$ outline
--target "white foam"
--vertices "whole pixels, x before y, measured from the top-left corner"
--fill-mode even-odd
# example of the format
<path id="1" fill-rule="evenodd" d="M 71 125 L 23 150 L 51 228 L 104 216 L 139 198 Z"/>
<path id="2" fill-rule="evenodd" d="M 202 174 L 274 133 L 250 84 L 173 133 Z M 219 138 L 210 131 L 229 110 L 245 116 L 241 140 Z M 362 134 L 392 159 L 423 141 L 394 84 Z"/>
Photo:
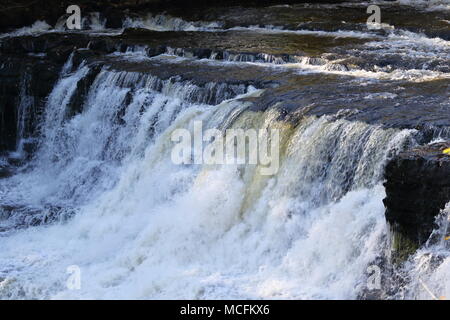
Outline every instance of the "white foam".
<path id="1" fill-rule="evenodd" d="M 257 26 L 252 26 L 248 27 L 234 27 L 227 30 L 244 31 L 253 31 L 265 33 L 281 33 L 304 35 L 313 35 L 326 37 L 343 38 L 351 38 L 372 39 L 379 38 L 380 36 L 369 32 L 351 31 L 340 30 L 334 31 L 308 30 L 298 29 L 300 30 L 293 30 L 285 29 L 280 27 L 268 26 L 261 27 Z"/>
<path id="2" fill-rule="evenodd" d="M 76 214 L 69 222 L 18 230 L 1 239 L 0 264 L 0 297 L 5 298 L 251 298 L 355 298 L 364 287 L 367 267 L 383 249 L 386 230 L 383 204 L 384 190 L 380 184 L 384 163 L 411 137 L 412 131 L 388 129 L 329 117 L 306 118 L 294 129 L 277 120 L 279 113 L 273 110 L 263 113 L 246 111 L 249 105 L 238 98 L 227 99 L 215 106 L 188 101 L 200 95 L 202 89 L 187 83 L 169 81 L 162 83 L 146 75 L 102 70 L 93 84 L 81 113 L 71 118 L 61 117 L 71 96 L 70 92 L 85 72 L 83 65 L 79 70 L 62 78 L 50 96 L 44 131 L 45 135 L 33 170 L 0 181 L 2 200 L 39 204 L 44 202 L 77 208 Z M 178 166 L 171 162 L 171 132 L 177 128 L 191 128 L 193 120 L 203 120 L 207 127 L 280 127 L 286 146 L 278 174 L 272 177 L 259 176 L 257 166 L 223 166 L 215 169 L 201 166 Z M 81 270 L 81 290 L 68 290 L 66 268 L 77 264 Z M 205 97 L 224 91 L 211 84 L 205 88 Z M 118 125 L 117 118 L 120 110 L 123 125 Z M 258 94 L 250 88 L 249 95 Z"/>
<path id="3" fill-rule="evenodd" d="M 427 300 L 442 299 L 447 300 L 450 296 L 450 246 L 449 241 L 444 239 L 448 234 L 449 230 L 448 226 L 450 213 L 450 202 L 442 212 L 436 219 L 438 227 L 430 238 L 435 238 L 432 242 L 425 245 L 414 254 L 404 265 L 399 273 L 406 279 L 402 293 L 401 298 L 412 299 L 422 299 Z"/>
<path id="4" fill-rule="evenodd" d="M 52 27 L 44 21 L 39 20 L 32 24 L 31 26 L 18 29 L 9 33 L 0 34 L 0 38 L 13 37 L 32 35 L 36 35 L 49 31 Z"/>
<path id="5" fill-rule="evenodd" d="M 397 97 L 397 94 L 386 92 L 383 92 L 379 93 L 375 93 L 369 94 L 363 98 L 366 99 L 370 100 L 373 99 L 392 99 Z"/>
<path id="6" fill-rule="evenodd" d="M 412 6 L 430 11 L 437 11 L 444 10 L 442 11 L 450 10 L 450 1 L 448 0 L 397 0 L 397 3 L 404 5 Z"/>
<path id="7" fill-rule="evenodd" d="M 206 22 L 198 21 L 194 22 L 186 21 L 180 18 L 167 15 L 154 15 L 149 14 L 144 18 L 131 18 L 129 17 L 124 21 L 123 26 L 125 28 L 143 28 L 156 31 L 213 31 L 219 28 L 220 24 L 217 22 Z"/>

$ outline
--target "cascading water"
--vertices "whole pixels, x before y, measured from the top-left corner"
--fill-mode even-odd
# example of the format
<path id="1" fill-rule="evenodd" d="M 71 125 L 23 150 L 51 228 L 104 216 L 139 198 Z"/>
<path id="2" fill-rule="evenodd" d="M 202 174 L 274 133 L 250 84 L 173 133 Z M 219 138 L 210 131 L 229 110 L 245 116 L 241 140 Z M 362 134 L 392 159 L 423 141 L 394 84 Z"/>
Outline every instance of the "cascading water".
<path id="1" fill-rule="evenodd" d="M 438 218 L 438 226 L 427 243 L 398 267 L 391 264 L 391 232 L 385 216 L 383 179 L 387 162 L 405 149 L 425 143 L 448 140 L 447 109 L 449 41 L 420 33 L 405 18 L 396 25 L 384 24 L 380 30 L 369 30 L 343 10 L 358 8 L 359 4 L 350 3 L 343 5 L 306 5 L 259 8 L 222 9 L 194 15 L 199 21 L 166 15 L 128 14 L 114 24 L 126 28 L 142 28 L 152 30 L 111 30 L 103 13 L 83 16 L 82 27 L 97 32 L 65 30 L 65 17 L 58 21 L 54 30 L 44 21 L 0 36 L 0 51 L 12 56 L 11 49 L 23 49 L 28 68 L 22 68 L 15 112 L 16 150 L 0 150 L 0 299 L 88 298 L 187 299 L 340 299 L 377 298 L 408 299 L 449 297 L 449 243 L 442 240 L 448 233 L 448 205 Z M 173 133 L 182 128 L 192 133 L 200 120 L 204 129 L 218 129 L 225 138 L 229 129 L 279 129 L 280 135 L 279 161 L 275 175 L 264 175 L 261 164 L 176 164 L 173 160 Z M 35 91 L 45 92 L 36 82 L 41 74 L 32 68 L 50 57 L 62 60 L 50 66 L 59 71 L 41 109 Z M 371 267 L 381 268 L 384 286 L 374 293 L 367 289 Z M 79 269 L 82 284 L 76 291 L 67 284 L 68 270 Z M 331 22 L 323 25 L 315 18 L 317 7 Z M 11 77 L 9 55 L 2 62 L 2 72 Z M 349 21 L 337 21 L 333 10 L 338 10 Z M 12 175 L 2 176 L 3 168 L 15 167 Z M 27 153 L 27 143 L 33 144 L 34 152 Z M 438 27 L 427 31 L 445 34 Z M 252 21 L 261 15 L 269 21 Z M 23 45 L 14 38 L 25 38 Z M 411 4 L 423 1 L 399 1 Z"/>
<path id="2" fill-rule="evenodd" d="M 397 292 L 395 298 L 402 299 L 431 299 L 435 300 L 446 299 L 450 296 L 449 272 L 450 254 L 448 241 L 445 239 L 449 232 L 449 226 L 450 202 L 436 219 L 438 227 L 432 234 L 426 244 L 421 248 L 412 256 L 407 261 L 397 273 L 403 280 L 403 284 Z"/>
<path id="3" fill-rule="evenodd" d="M 261 93 L 257 89 L 210 83 L 202 87 L 174 79 L 162 80 L 135 72 L 100 71 L 90 89 L 80 113 L 68 118 L 67 108 L 80 80 L 87 75 L 90 68 L 82 64 L 76 71 L 62 75 L 48 99 L 38 152 L 26 170 L 1 182 L 2 204 L 21 204 L 21 211 L 6 220 L 10 226 L 15 217 L 16 228 L 31 211 L 48 216 L 48 208 L 60 208 L 51 226 L 38 226 L 27 232 L 11 232 L 2 239 L 0 295 L 4 298 L 349 298 L 355 298 L 365 285 L 366 269 L 383 251 L 386 236 L 381 179 L 383 163 L 413 139 L 414 131 L 391 129 L 329 117 L 306 117 L 296 125 L 279 121 L 276 109 L 259 112 L 251 111 L 245 99 Z M 170 135 L 176 128 L 190 128 L 195 120 L 202 120 L 207 126 L 223 128 L 278 127 L 281 131 L 280 169 L 274 177 L 260 175 L 257 166 L 222 165 L 218 169 L 200 165 L 182 166 L 172 164 Z M 77 292 L 65 288 L 66 267 L 78 265 L 83 273 L 83 288 Z M 67 209 L 77 213 L 67 221 L 60 217 L 67 217 Z M 45 279 L 40 277 L 41 272 L 47 273 Z"/>
<path id="4" fill-rule="evenodd" d="M 17 124 L 17 131 L 16 156 L 20 158 L 23 154 L 24 143 L 26 142 L 27 116 L 33 113 L 29 108 L 33 108 L 33 99 L 27 91 L 30 85 L 30 78 L 28 73 L 25 73 L 23 78 L 21 82 L 20 95 L 20 101 L 18 105 L 17 114 L 18 123 Z"/>
<path id="5" fill-rule="evenodd" d="M 129 17 L 124 20 L 123 25 L 124 28 L 144 28 L 152 30 L 161 31 L 188 31 L 209 30 L 213 30 L 219 28 L 220 24 L 216 22 L 191 22 L 178 18 L 165 15 L 158 15 L 154 16 L 150 14 L 143 18 L 133 19 Z"/>

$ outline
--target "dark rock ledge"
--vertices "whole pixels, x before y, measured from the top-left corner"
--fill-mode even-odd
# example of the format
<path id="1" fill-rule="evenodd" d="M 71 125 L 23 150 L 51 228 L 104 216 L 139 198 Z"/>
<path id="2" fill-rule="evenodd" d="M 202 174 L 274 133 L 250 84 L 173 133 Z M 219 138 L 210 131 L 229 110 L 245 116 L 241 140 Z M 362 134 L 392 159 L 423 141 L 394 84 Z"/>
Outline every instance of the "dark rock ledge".
<path id="1" fill-rule="evenodd" d="M 199 8 L 209 8 L 213 6 L 224 7 L 239 5 L 244 6 L 258 6 L 278 4 L 309 2 L 306 0 L 252 0 L 248 1 L 232 0 L 216 0 L 212 1 L 204 0 L 101 0 L 97 1 L 89 0 L 79 0 L 75 1 L 69 0 L 2 0 L 0 3 L 0 32 L 10 29 L 17 28 L 33 24 L 36 20 L 44 20 L 54 26 L 59 17 L 63 16 L 66 12 L 66 8 L 70 5 L 76 4 L 81 7 L 82 12 L 102 12 L 103 16 L 107 19 L 107 28 L 120 28 L 124 12 L 131 13 L 151 12 L 158 13 L 169 11 L 198 11 Z M 346 0 L 316 0 L 316 2 L 331 3 L 343 2 Z"/>
<path id="2" fill-rule="evenodd" d="M 435 218 L 450 200 L 450 155 L 443 154 L 443 150 L 450 147 L 450 142 L 432 144 L 413 149 L 402 153 L 388 163 L 385 173 L 386 180 L 385 185 L 387 197 L 384 201 L 386 209 L 386 217 L 391 228 L 392 246 L 393 250 L 392 257 L 394 262 L 401 262 L 427 241 L 432 232 L 436 227 Z"/>

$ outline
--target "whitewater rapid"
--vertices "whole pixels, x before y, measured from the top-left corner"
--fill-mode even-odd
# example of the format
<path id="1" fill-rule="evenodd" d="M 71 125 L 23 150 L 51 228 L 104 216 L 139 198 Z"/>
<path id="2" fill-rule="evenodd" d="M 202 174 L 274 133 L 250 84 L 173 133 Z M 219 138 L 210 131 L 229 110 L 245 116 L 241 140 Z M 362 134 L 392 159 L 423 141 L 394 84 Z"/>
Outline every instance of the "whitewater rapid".
<path id="1" fill-rule="evenodd" d="M 257 112 L 251 103 L 263 94 L 264 89 L 250 85 L 209 82 L 198 84 L 175 76 L 163 79 L 143 72 L 119 71 L 105 65 L 99 72 L 86 62 L 75 64 L 72 54 L 62 69 L 57 82 L 47 98 L 39 126 L 36 152 L 13 176 L 0 179 L 0 299 L 356 299 L 365 297 L 373 266 L 381 270 L 384 280 L 379 298 L 406 299 L 430 299 L 424 284 L 437 297 L 450 297 L 450 250 L 448 242 L 438 241 L 448 230 L 448 207 L 438 219 L 439 227 L 426 245 L 421 248 L 393 274 L 389 262 L 391 234 L 385 218 L 383 176 L 385 163 L 398 153 L 419 143 L 421 133 L 416 130 L 392 128 L 345 119 L 346 110 L 335 115 L 293 117 L 295 121 L 282 120 L 276 105 Z M 148 58 L 148 47 L 138 45 L 106 56 L 130 62 L 157 61 L 163 67 L 188 61 L 192 66 L 208 64 L 215 67 L 253 65 L 266 68 L 289 70 L 297 74 L 321 73 L 354 78 L 353 84 L 359 86 L 386 81 L 399 81 L 398 85 L 448 79 L 449 41 L 387 26 L 381 32 L 340 30 L 332 31 L 298 29 L 292 30 L 270 25 L 241 26 L 227 29 L 219 22 L 201 21 L 191 22 L 164 14 L 123 19 L 123 28 L 139 27 L 157 31 L 230 32 L 307 35 L 318 37 L 353 38 L 367 41 L 357 47 L 345 48 L 338 54 L 325 53 L 320 56 L 280 56 L 262 53 L 213 52 L 206 58 L 195 57 L 189 50 L 167 47 L 165 54 Z M 280 129 L 280 168 L 274 176 L 264 176 L 259 165 L 175 165 L 170 157 L 173 149 L 172 134 L 177 129 L 193 130 L 195 121 L 201 121 L 206 128 L 219 128 L 225 135 L 226 129 Z M 30 141 L 28 121 L 35 111 L 29 87 L 30 79 L 25 75 L 21 81 L 18 105 L 16 150 L 8 156 L 19 161 L 25 155 L 24 146 Z M 54 28 L 43 22 L 5 34 L 1 38 L 67 32 L 61 19 Z M 91 34 L 121 34 L 122 30 L 107 30 L 101 15 L 91 14 L 82 21 Z M 391 92 L 367 93 L 365 100 L 385 99 L 388 103 L 402 93 L 396 89 Z M 73 99 L 80 96 L 81 81 L 94 78 L 81 102 Z M 73 270 L 79 270 L 79 289 L 69 285 Z M 425 3 L 418 1 L 398 1 L 402 4 L 422 7 Z M 433 10 L 447 10 L 447 1 L 440 1 Z M 384 63 L 386 57 L 393 59 L 392 65 Z"/>
<path id="2" fill-rule="evenodd" d="M 272 68 L 288 68 L 304 74 L 313 73 L 322 73 L 349 76 L 360 78 L 398 81 L 403 80 L 421 82 L 449 78 L 448 65 L 447 61 L 450 57 L 450 41 L 434 35 L 427 35 L 423 33 L 426 29 L 413 31 L 385 23 L 380 24 L 378 29 L 372 30 L 364 24 L 354 24 L 354 29 L 345 29 L 350 22 L 342 21 L 343 29 L 329 30 L 321 30 L 313 26 L 309 28 L 307 23 L 303 26 L 292 26 L 265 24 L 247 25 L 235 25 L 227 26 L 224 21 L 189 21 L 166 14 L 131 15 L 122 18 L 122 29 L 106 29 L 106 20 L 98 11 L 82 17 L 82 30 L 67 30 L 65 23 L 67 16 L 62 16 L 53 27 L 44 21 L 37 21 L 31 26 L 22 28 L 0 35 L 0 39 L 5 38 L 25 36 L 36 36 L 48 33 L 87 33 L 93 37 L 106 35 L 114 37 L 120 35 L 129 28 L 139 28 L 161 32 L 188 32 L 211 33 L 245 32 L 266 34 L 305 35 L 337 39 L 343 38 L 368 41 L 359 46 L 345 47 L 337 53 L 326 52 L 316 56 L 304 55 L 291 55 L 279 56 L 262 52 L 250 53 L 225 51 L 221 53 L 213 51 L 209 57 L 204 60 L 259 64 Z M 447 12 L 450 7 L 448 0 L 427 1 L 423 0 L 401 0 L 399 1 L 375 1 L 364 3 L 349 2 L 337 4 L 304 4 L 284 7 L 298 10 L 311 8 L 345 10 L 342 8 L 365 8 L 370 4 L 391 6 L 395 10 L 411 7 L 421 13 L 429 11 Z M 190 50 L 167 47 L 165 54 L 189 58 L 196 58 Z M 127 53 L 139 54 L 141 58 L 147 57 L 147 46 L 139 45 L 127 48 Z M 386 58 L 392 62 L 386 64 Z"/>
<path id="3" fill-rule="evenodd" d="M 39 148 L 35 157 L 24 171 L 0 182 L 2 204 L 22 204 L 39 212 L 42 222 L 47 214 L 52 223 L 18 230 L 28 212 L 18 210 L 1 226 L 11 228 L 1 237 L 0 270 L 0 296 L 4 298 L 192 298 L 350 298 L 356 298 L 366 285 L 368 268 L 387 248 L 383 200 L 385 194 L 381 183 L 383 167 L 387 160 L 406 145 L 414 142 L 414 130 L 385 129 L 381 127 L 329 117 L 306 117 L 296 126 L 280 121 L 276 109 L 259 112 L 250 111 L 244 98 L 260 94 L 260 90 L 250 87 L 210 83 L 202 87 L 172 79 L 163 81 L 151 76 L 133 72 L 120 72 L 104 69 L 97 76 L 84 102 L 81 113 L 68 118 L 70 101 L 79 81 L 88 74 L 90 68 L 83 64 L 73 71 L 69 60 L 48 100 Z M 217 168 L 199 165 L 181 166 L 172 163 L 170 134 L 177 128 L 191 128 L 194 120 L 201 120 L 211 127 L 227 128 L 274 127 L 281 129 L 282 154 L 279 172 L 274 176 L 261 176 L 258 166 L 223 165 Z M 67 287 L 67 268 L 74 265 L 81 269 L 81 289 L 73 291 Z M 49 210 L 56 207 L 59 212 L 49 217 Z"/>

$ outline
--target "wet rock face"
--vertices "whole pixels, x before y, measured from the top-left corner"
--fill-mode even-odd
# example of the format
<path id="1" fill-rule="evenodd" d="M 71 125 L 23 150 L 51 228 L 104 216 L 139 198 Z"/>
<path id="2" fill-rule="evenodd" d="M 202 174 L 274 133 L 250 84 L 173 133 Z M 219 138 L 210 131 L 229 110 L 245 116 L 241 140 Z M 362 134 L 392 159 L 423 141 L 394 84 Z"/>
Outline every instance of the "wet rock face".
<path id="1" fill-rule="evenodd" d="M 13 148 L 15 143 L 16 127 L 15 105 L 19 94 L 20 72 L 17 67 L 10 63 L 4 62 L 0 79 L 0 153 L 5 150 Z"/>
<path id="2" fill-rule="evenodd" d="M 443 150 L 450 147 L 450 142 L 428 145 L 402 153 L 388 163 L 385 173 L 386 180 L 385 185 L 387 197 L 384 201 L 386 209 L 386 217 L 391 227 L 393 239 L 394 260 L 401 261 L 421 245 L 426 242 L 435 227 L 435 218 L 450 200 L 450 156 L 444 154 Z"/>
<path id="3" fill-rule="evenodd" d="M 83 12 L 101 11 L 107 19 L 107 27 L 116 28 L 121 26 L 124 10 L 137 13 L 141 10 L 152 10 L 155 12 L 162 12 L 168 10 L 176 10 L 191 9 L 197 7 L 224 6 L 243 5 L 264 5 L 282 3 L 297 3 L 308 2 L 304 0 L 256 0 L 250 1 L 228 0 L 217 0 L 213 1 L 199 0 L 105 0 L 101 1 L 81 0 L 74 1 L 62 0 L 2 0 L 0 4 L 0 31 L 30 25 L 37 20 L 42 20 L 54 25 L 58 19 L 66 13 L 66 9 L 69 5 L 78 4 Z M 325 0 L 323 1 L 315 1 L 325 3 L 344 2 L 341 0 Z"/>
<path id="4" fill-rule="evenodd" d="M 9 151 L 15 150 L 17 140 L 18 124 L 18 115 L 21 96 L 28 95 L 33 110 L 29 110 L 25 125 L 27 135 L 31 136 L 35 135 L 39 121 L 39 117 L 43 110 L 46 98 L 56 82 L 62 63 L 44 56 L 32 56 L 27 54 L 12 56 L 3 53 L 0 57 L 0 154 Z M 23 83 L 26 87 L 26 92 L 21 92 Z M 28 83 L 24 84 L 25 79 Z"/>

